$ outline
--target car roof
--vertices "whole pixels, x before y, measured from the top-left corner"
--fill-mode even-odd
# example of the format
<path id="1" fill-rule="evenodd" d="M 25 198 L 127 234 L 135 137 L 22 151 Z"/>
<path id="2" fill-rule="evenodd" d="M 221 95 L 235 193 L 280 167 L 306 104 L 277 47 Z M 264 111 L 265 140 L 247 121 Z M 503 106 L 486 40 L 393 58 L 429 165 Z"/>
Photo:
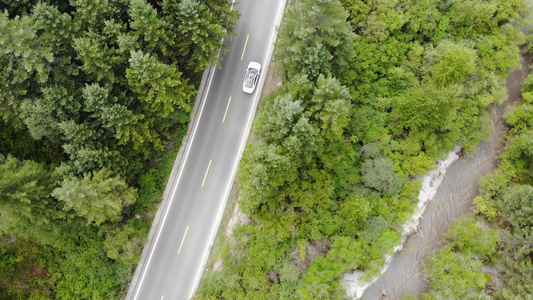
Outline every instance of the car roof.
<path id="1" fill-rule="evenodd" d="M 256 73 L 248 72 L 245 82 L 245 87 L 253 87 L 254 79 L 255 79 L 257 75 Z"/>

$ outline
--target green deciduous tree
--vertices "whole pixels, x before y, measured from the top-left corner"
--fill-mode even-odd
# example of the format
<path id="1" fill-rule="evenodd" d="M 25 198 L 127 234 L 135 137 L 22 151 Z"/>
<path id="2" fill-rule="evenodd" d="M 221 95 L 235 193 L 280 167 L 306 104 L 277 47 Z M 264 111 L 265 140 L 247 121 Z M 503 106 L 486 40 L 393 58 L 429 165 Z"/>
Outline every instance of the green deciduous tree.
<path id="1" fill-rule="evenodd" d="M 292 127 L 300 118 L 304 110 L 301 100 L 293 100 L 291 95 L 277 96 L 274 100 L 266 101 L 263 105 L 261 112 L 258 116 L 254 126 L 254 132 L 262 138 L 266 142 L 280 144 L 290 133 Z"/>
<path id="2" fill-rule="evenodd" d="M 495 247 L 498 240 L 498 231 L 491 229 L 484 229 L 476 223 L 476 219 L 472 218 L 461 218 L 454 223 L 453 227 L 444 235 L 450 240 L 439 252 L 431 257 L 423 270 L 430 281 L 430 295 L 446 298 L 478 299 L 486 295 L 484 291 L 485 287 L 491 281 L 492 275 L 482 272 L 483 260 L 488 259 L 495 251 Z"/>
<path id="3" fill-rule="evenodd" d="M 289 79 L 299 74 L 308 75 L 311 80 L 317 79 L 320 74 L 329 75 L 335 75 L 340 74 L 347 69 L 353 55 L 353 45 L 354 35 L 349 26 L 345 21 L 348 15 L 338 0 L 325 0 L 313 1 L 303 0 L 295 3 L 293 7 L 289 8 L 285 14 L 274 54 L 275 59 L 280 62 L 279 70 L 283 79 Z"/>
<path id="4" fill-rule="evenodd" d="M 502 202 L 500 208 L 503 212 L 503 214 L 509 222 L 513 233 L 526 237 L 530 237 L 533 227 L 533 187 L 529 185 L 510 186 Z"/>
<path id="5" fill-rule="evenodd" d="M 107 257 L 121 261 L 126 265 L 134 265 L 139 260 L 143 247 L 142 235 L 139 235 L 139 228 L 131 222 L 123 226 L 112 229 L 106 233 L 106 238 L 104 242 L 104 249 L 107 253 Z"/>
<path id="6" fill-rule="evenodd" d="M 65 209 L 73 209 L 78 216 L 83 217 L 87 219 L 87 224 L 92 224 L 99 225 L 104 222 L 121 220 L 123 208 L 128 206 L 134 203 L 136 196 L 136 189 L 128 187 L 124 180 L 118 176 L 115 176 L 108 170 L 104 168 L 85 175 L 81 178 L 74 177 L 64 179 L 59 187 L 52 192 L 52 196 L 65 203 Z"/>
<path id="7" fill-rule="evenodd" d="M 445 41 L 440 43 L 434 51 L 427 51 L 428 61 L 431 65 L 428 71 L 434 82 L 439 86 L 446 86 L 456 84 L 461 84 L 470 79 L 476 72 L 476 51 L 463 45 L 453 43 L 448 41 Z"/>
<path id="8" fill-rule="evenodd" d="M 456 220 L 452 228 L 443 235 L 450 240 L 450 245 L 463 252 L 467 253 L 471 253 L 482 259 L 486 259 L 495 252 L 495 246 L 498 241 L 498 234 L 496 230 L 482 228 L 480 224 L 478 224 L 474 218 L 463 218 Z"/>
<path id="9" fill-rule="evenodd" d="M 510 24 L 504 24 L 499 31 L 497 31 L 492 34 L 483 35 L 478 43 L 477 42 L 476 49 L 479 57 L 478 61 L 480 66 L 486 71 L 480 74 L 483 75 L 488 75 L 491 73 L 484 73 L 487 71 L 495 73 L 502 77 L 506 77 L 510 69 L 520 67 L 520 61 L 518 45 L 525 43 L 525 37 L 519 28 Z"/>
<path id="10" fill-rule="evenodd" d="M 458 108 L 459 108 L 461 99 L 460 95 L 462 88 L 456 85 L 443 87 L 439 87 L 429 81 L 419 86 L 409 89 L 403 94 L 395 99 L 392 114 L 396 122 L 394 123 L 397 129 L 403 128 L 417 131 L 421 130 L 431 132 L 445 132 L 453 127 Z"/>
<path id="11" fill-rule="evenodd" d="M 11 235 L 0 235 L 0 243 L 2 247 L 0 251 L 0 298 L 5 299 L 27 299 L 31 300 L 42 299 L 50 299 L 49 294 L 49 289 L 45 280 L 49 275 L 48 264 L 53 262 L 49 254 L 50 247 L 41 246 L 33 240 L 18 238 Z M 22 289 L 13 288 L 14 283 L 19 286 L 24 286 Z"/>
<path id="12" fill-rule="evenodd" d="M 69 235 L 64 235 L 69 239 L 64 239 L 60 249 L 53 255 L 59 260 L 51 268 L 51 277 L 50 281 L 54 283 L 55 291 L 54 296 L 58 299 L 102 299 L 110 297 L 114 299 L 123 297 L 122 289 L 127 285 L 128 280 L 132 274 L 130 266 L 124 265 L 106 257 L 103 251 L 104 244 L 101 238 L 98 238 L 98 233 L 93 226 L 83 226 L 82 223 L 74 222 L 75 226 L 69 229 Z"/>
<path id="13" fill-rule="evenodd" d="M 522 132 L 518 135 L 514 136 L 509 146 L 506 150 L 502 155 L 504 159 L 509 161 L 514 166 L 516 179 L 518 181 L 526 181 L 533 177 L 533 129 L 529 129 L 526 131 Z"/>
<path id="14" fill-rule="evenodd" d="M 500 0 L 485 2 L 474 0 L 466 0 L 468 1 L 454 2 L 449 8 L 450 24 L 452 25 L 450 29 L 453 34 L 465 38 L 472 38 L 484 34 L 490 34 L 503 24 L 517 20 L 522 12 L 526 11 L 526 1 L 514 0 L 508 1 L 504 0 Z"/>
<path id="15" fill-rule="evenodd" d="M 482 262 L 471 257 L 471 254 L 467 252 L 454 252 L 450 246 L 444 246 L 439 253 L 431 258 L 424 270 L 430 281 L 431 292 L 430 293 L 438 297 L 460 299 L 476 298 L 474 295 L 481 296 L 485 287 L 491 281 L 491 276 L 481 272 Z"/>
<path id="16" fill-rule="evenodd" d="M 241 202 L 241 207 L 245 212 L 250 213 L 256 212 L 263 204 L 274 205 L 273 198 L 280 197 L 279 192 L 284 185 L 295 180 L 298 175 L 296 167 L 292 162 L 289 156 L 286 155 L 279 146 L 272 145 L 268 145 L 264 143 L 259 143 L 247 147 L 243 154 L 239 170 L 238 170 L 241 181 L 241 189 L 245 202 Z"/>
<path id="17" fill-rule="evenodd" d="M 365 221 L 369 214 L 371 210 L 369 202 L 360 195 L 351 195 L 342 202 L 340 209 L 340 214 L 347 223 L 351 223 L 353 227 L 354 226 L 358 226 L 359 223 Z"/>
<path id="18" fill-rule="evenodd" d="M 363 262 L 363 258 L 368 247 L 366 244 L 357 239 L 350 237 L 344 236 L 340 236 L 335 239 L 332 245 L 330 250 L 328 251 L 327 258 L 333 262 L 339 264 L 339 268 L 345 271 L 351 269 L 355 269 Z"/>
<path id="19" fill-rule="evenodd" d="M 300 170 L 300 179 L 288 187 L 289 193 L 289 197 L 288 204 L 296 208 L 304 214 L 304 216 L 311 217 L 316 216 L 316 219 L 313 219 L 313 225 L 309 230 L 312 239 L 322 239 L 322 233 L 330 235 L 337 231 L 338 227 L 337 220 L 326 210 L 335 204 L 332 201 L 334 192 L 335 184 L 331 175 L 325 169 L 314 169 Z M 322 232 L 318 234 L 317 230 Z M 315 234 L 318 236 L 313 236 Z"/>
<path id="20" fill-rule="evenodd" d="M 385 194 L 390 195 L 398 193 L 405 182 L 394 170 L 394 166 L 391 160 L 386 157 L 379 157 L 375 159 L 368 159 L 364 161 L 361 166 L 362 181 L 367 186 L 375 189 Z"/>

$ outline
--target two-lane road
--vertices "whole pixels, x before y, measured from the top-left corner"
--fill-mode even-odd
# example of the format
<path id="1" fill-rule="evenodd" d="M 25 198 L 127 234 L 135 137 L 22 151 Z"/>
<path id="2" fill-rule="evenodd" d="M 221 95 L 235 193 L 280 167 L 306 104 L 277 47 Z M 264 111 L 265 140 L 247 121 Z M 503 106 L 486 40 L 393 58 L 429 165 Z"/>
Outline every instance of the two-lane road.
<path id="1" fill-rule="evenodd" d="M 206 97 L 199 107 L 199 120 L 191 133 L 191 140 L 186 149 L 184 159 L 177 175 L 177 182 L 168 184 L 174 186 L 171 196 L 170 204 L 161 213 L 162 218 L 156 231 L 150 248 L 144 249 L 146 261 L 137 269 L 137 279 L 129 289 L 126 299 L 141 300 L 163 300 L 188 299 L 193 295 L 205 265 L 227 201 L 238 164 L 251 123 L 272 50 L 276 27 L 284 8 L 285 0 L 243 0 L 234 9 L 241 13 L 241 17 L 234 29 L 238 36 L 226 42 L 231 49 L 224 57 L 221 69 L 214 69 L 208 78 Z M 256 61 L 264 65 L 258 88 L 253 95 L 243 93 L 242 88 L 245 69 L 250 61 Z"/>

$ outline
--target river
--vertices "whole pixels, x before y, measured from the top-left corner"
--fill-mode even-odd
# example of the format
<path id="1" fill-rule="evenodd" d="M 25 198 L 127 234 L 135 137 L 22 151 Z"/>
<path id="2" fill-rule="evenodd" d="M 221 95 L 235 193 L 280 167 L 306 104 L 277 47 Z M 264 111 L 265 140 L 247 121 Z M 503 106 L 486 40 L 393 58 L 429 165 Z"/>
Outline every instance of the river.
<path id="1" fill-rule="evenodd" d="M 347 274 L 343 280 L 349 296 L 365 299 L 383 299 L 385 294 L 387 300 L 400 298 L 405 295 L 411 295 L 421 299 L 421 294 L 429 290 L 429 282 L 423 277 L 423 266 L 426 258 L 440 249 L 445 241 L 443 235 L 450 227 L 455 219 L 470 213 L 473 199 L 479 193 L 479 181 L 482 177 L 495 170 L 497 156 L 502 148 L 505 125 L 504 113 L 510 105 L 517 103 L 521 96 L 520 82 L 530 71 L 529 66 L 532 60 L 531 55 L 521 55 L 522 68 L 513 70 L 507 80 L 508 100 L 494 109 L 492 113 L 493 125 L 492 138 L 488 141 L 483 141 L 478 145 L 474 154 L 468 157 L 460 157 L 453 151 L 449 154 L 448 158 L 440 162 L 436 170 L 427 174 L 421 193 L 419 214 L 413 218 L 416 222 L 404 226 L 408 231 L 418 227 L 417 233 L 411 233 L 393 256 L 389 258 L 389 263 L 383 270 L 383 274 L 370 284 L 364 284 L 358 281 L 359 274 Z"/>

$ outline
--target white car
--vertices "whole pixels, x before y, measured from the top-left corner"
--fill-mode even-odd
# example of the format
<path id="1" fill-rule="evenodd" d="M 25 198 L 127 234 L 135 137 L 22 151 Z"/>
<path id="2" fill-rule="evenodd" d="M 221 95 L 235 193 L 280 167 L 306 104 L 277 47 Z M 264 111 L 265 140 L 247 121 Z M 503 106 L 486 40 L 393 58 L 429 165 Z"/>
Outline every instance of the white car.
<path id="1" fill-rule="evenodd" d="M 243 84 L 243 92 L 250 94 L 253 94 L 259 78 L 261 68 L 261 64 L 260 64 L 256 62 L 250 62 L 246 71 Z"/>

